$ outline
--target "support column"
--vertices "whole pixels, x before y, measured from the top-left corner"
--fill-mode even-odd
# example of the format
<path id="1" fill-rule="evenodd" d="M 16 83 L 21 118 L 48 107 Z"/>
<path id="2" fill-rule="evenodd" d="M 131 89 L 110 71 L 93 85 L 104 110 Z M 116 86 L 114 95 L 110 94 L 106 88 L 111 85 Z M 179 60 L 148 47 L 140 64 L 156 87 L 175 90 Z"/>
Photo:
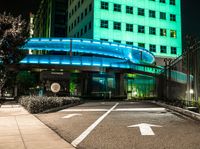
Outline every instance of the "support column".
<path id="1" fill-rule="evenodd" d="M 118 96 L 124 96 L 125 94 L 124 78 L 125 75 L 120 73 L 116 73 L 115 75 L 116 89 L 116 93 L 114 93 Z"/>

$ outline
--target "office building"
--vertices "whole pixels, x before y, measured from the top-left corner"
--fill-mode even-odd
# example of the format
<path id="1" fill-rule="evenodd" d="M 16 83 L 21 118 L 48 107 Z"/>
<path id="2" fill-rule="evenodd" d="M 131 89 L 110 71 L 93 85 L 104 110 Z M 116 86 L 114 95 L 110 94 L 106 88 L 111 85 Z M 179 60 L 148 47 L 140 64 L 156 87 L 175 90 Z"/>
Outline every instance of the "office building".
<path id="1" fill-rule="evenodd" d="M 181 4 L 180 0 L 68 0 L 68 36 L 76 38 L 89 38 L 93 39 L 119 43 L 132 45 L 141 47 L 147 49 L 155 55 L 157 61 L 157 65 L 164 65 L 163 58 L 176 58 L 182 54 L 181 19 Z"/>

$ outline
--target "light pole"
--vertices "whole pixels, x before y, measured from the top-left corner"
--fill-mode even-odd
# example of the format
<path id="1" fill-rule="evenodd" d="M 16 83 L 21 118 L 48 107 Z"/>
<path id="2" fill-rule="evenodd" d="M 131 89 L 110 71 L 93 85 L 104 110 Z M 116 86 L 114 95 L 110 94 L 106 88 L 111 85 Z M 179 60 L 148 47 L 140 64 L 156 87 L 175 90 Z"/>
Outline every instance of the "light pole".
<path id="1" fill-rule="evenodd" d="M 165 77 L 166 91 L 166 96 L 168 100 L 169 96 L 169 93 L 171 93 L 171 89 L 170 91 L 171 88 L 169 84 L 171 80 L 171 63 L 172 59 L 168 58 L 166 58 L 164 59 L 165 65 Z"/>

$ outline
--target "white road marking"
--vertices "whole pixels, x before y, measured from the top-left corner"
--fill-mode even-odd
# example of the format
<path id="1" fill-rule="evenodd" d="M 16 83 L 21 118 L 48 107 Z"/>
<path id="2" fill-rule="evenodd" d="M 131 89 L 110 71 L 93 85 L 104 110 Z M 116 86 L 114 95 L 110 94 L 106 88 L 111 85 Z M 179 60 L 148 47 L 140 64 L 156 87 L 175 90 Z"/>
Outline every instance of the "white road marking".
<path id="1" fill-rule="evenodd" d="M 99 118 L 90 126 L 78 137 L 71 143 L 74 147 L 78 147 L 76 146 L 83 141 L 91 132 L 106 116 L 120 103 L 116 103 L 115 105 L 104 114 Z"/>
<path id="2" fill-rule="evenodd" d="M 116 109 L 113 111 L 124 111 L 137 112 L 152 112 L 150 111 L 155 112 L 162 112 L 167 110 L 164 108 L 119 108 L 121 109 Z"/>
<path id="3" fill-rule="evenodd" d="M 164 108 L 119 108 L 112 111 L 119 112 L 124 112 L 122 111 L 127 112 L 164 112 L 167 110 Z M 61 112 L 104 112 L 110 110 L 108 109 L 65 109 L 63 110 L 59 111 Z"/>
<path id="4" fill-rule="evenodd" d="M 83 114 L 68 114 L 68 115 L 61 118 L 68 119 L 75 116 L 81 116 Z"/>
<path id="5" fill-rule="evenodd" d="M 161 127 L 163 126 L 149 124 L 143 123 L 140 124 L 128 126 L 130 128 L 135 127 L 139 127 L 141 134 L 142 135 L 144 135 L 147 136 L 145 135 L 150 136 L 155 135 L 152 129 L 150 128 L 153 127 Z"/>
<path id="6" fill-rule="evenodd" d="M 108 109 L 65 109 L 63 110 L 59 111 L 61 112 L 104 112 L 110 110 Z"/>

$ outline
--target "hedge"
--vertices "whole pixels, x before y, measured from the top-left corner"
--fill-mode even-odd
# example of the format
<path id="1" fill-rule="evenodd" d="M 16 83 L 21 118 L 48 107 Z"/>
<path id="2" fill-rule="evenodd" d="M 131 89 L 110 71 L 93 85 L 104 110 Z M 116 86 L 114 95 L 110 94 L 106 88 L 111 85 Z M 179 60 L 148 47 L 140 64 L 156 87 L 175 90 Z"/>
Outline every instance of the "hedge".
<path id="1" fill-rule="evenodd" d="M 34 114 L 38 113 L 54 108 L 61 107 L 66 105 L 80 103 L 80 98 L 74 97 L 46 97 L 30 96 L 23 96 L 19 98 L 19 103 L 27 109 L 30 113 Z"/>

